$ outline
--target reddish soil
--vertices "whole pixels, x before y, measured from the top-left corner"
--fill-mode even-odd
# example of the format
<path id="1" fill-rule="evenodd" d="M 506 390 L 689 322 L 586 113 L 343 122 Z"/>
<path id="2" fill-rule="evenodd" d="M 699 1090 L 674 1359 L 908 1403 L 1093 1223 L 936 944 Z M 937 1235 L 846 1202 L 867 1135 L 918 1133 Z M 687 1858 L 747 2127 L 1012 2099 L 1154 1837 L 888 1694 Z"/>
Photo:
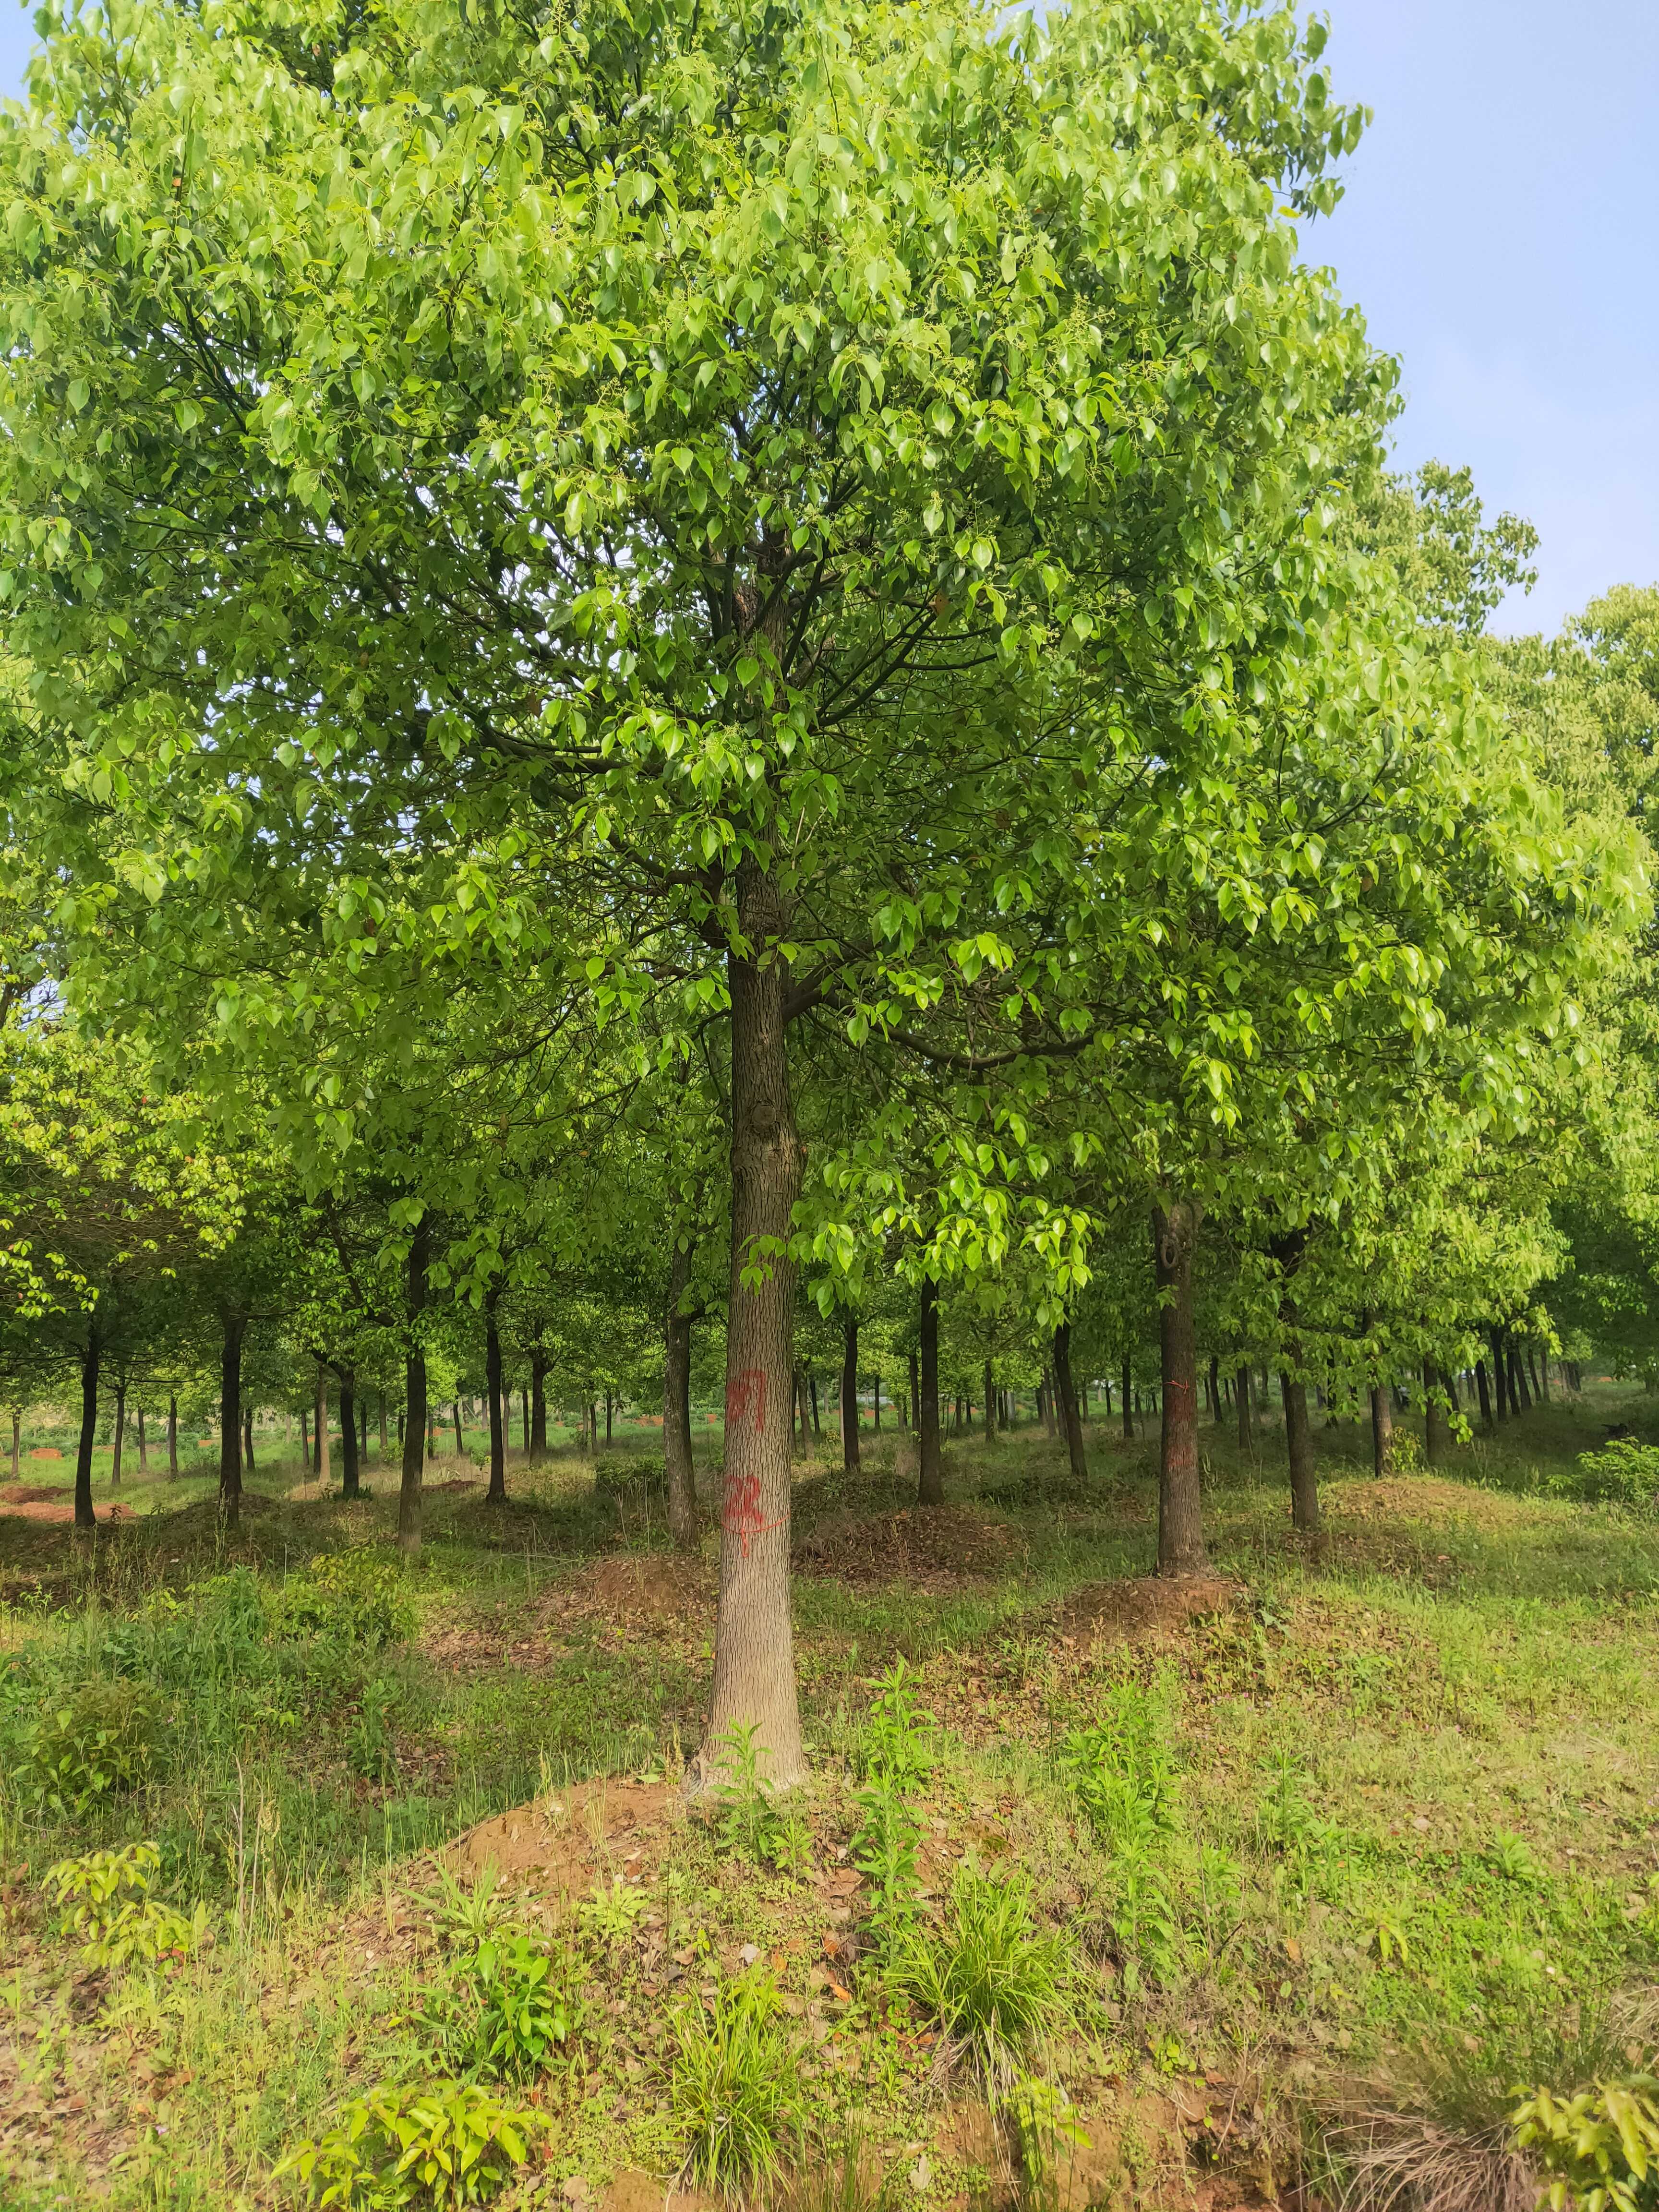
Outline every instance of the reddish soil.
<path id="1" fill-rule="evenodd" d="M 73 1495 L 60 1488 L 0 1483 L 0 1515 L 50 1523 L 73 1524 L 75 1516 Z M 100 1501 L 95 1507 L 96 1517 L 100 1523 L 136 1518 L 131 1508 L 118 1501 Z"/>
<path id="2" fill-rule="evenodd" d="M 643 1784 L 612 1779 L 579 1784 L 481 1823 L 449 1845 L 444 1856 L 456 1875 L 476 1873 L 492 1864 L 502 1879 L 532 1890 L 550 1905 L 582 1898 L 599 1882 L 643 1879 L 653 1874 L 669 1832 L 687 1817 L 679 1788 L 667 1783 Z"/>
<path id="3" fill-rule="evenodd" d="M 1152 1576 L 1091 1586 L 1074 1593 L 1060 1609 L 1058 1626 L 1061 1636 L 1077 1642 L 1132 1641 L 1182 1630 L 1194 1619 L 1232 1611 L 1242 1594 L 1239 1585 L 1220 1577 L 1169 1579 Z"/>
<path id="4" fill-rule="evenodd" d="M 58 1461 L 65 1455 L 58 1448 L 50 1447 L 32 1448 L 27 1455 L 30 1459 Z"/>
<path id="5" fill-rule="evenodd" d="M 967 1506 L 948 1505 L 933 1508 L 916 1507 L 867 1517 L 836 1516 L 811 1531 L 795 1547 L 795 1565 L 800 1571 L 830 1577 L 854 1585 L 900 1583 L 918 1589 L 936 1591 L 999 1577 L 1023 1565 L 1027 1547 L 1022 1531 Z"/>

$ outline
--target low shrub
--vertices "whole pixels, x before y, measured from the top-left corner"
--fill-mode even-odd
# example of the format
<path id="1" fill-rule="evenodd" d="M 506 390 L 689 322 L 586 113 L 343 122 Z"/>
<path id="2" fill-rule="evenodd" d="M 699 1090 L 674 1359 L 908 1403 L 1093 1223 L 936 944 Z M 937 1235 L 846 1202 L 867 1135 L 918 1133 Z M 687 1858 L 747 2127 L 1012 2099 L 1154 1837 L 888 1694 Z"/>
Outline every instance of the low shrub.
<path id="1" fill-rule="evenodd" d="M 47 1688 L 43 1709 L 17 1730 L 15 1740 L 20 1755 L 10 1778 L 22 1810 L 36 1818 L 80 1820 L 109 1795 L 137 1788 L 150 1773 L 164 1717 L 159 1700 L 146 1686 L 130 1680 L 91 1678 L 60 1692 Z"/>
<path id="2" fill-rule="evenodd" d="M 1654 2212 L 1659 2206 L 1659 2079 L 1640 2075 L 1626 2081 L 1601 2082 L 1571 2097 L 1557 2097 L 1546 2088 L 1534 2089 L 1510 2114 L 1516 2142 L 1536 2158 L 1547 2179 L 1548 2203 L 1559 2212 Z"/>
<path id="3" fill-rule="evenodd" d="M 313 2203 L 333 2212 L 393 2212 L 393 2208 L 415 2207 L 437 2212 L 486 2203 L 499 2192 L 526 2159 L 544 2124 L 534 2110 L 506 2105 L 475 2084 L 438 2080 L 411 2087 L 383 2088 L 348 2105 L 335 2128 L 287 2153 L 276 2169 L 276 2178 L 292 2177 L 308 2191 Z"/>
<path id="4" fill-rule="evenodd" d="M 775 1987 L 764 1978 L 745 1976 L 719 1986 L 711 2004 L 687 2003 L 673 2015 L 677 2047 L 671 2075 L 671 2105 L 687 2145 L 681 2179 L 727 2195 L 769 2189 L 804 2136 L 805 2112 L 796 2048 L 781 2020 Z"/>
<path id="5" fill-rule="evenodd" d="M 580 2025 L 581 2007 L 569 1984 L 573 1978 L 556 1959 L 520 1930 L 510 1930 L 484 1940 L 465 1970 L 465 1978 L 479 2009 L 475 2038 L 477 2067 L 489 2075 L 523 2078 L 538 2072 L 568 2041 Z"/>
<path id="6" fill-rule="evenodd" d="M 1659 1447 L 1626 1437 L 1611 1439 L 1600 1449 L 1578 1455 L 1572 1474 L 1557 1474 L 1546 1485 L 1550 1493 L 1593 1504 L 1611 1503 L 1651 1510 L 1659 1500 Z"/>
<path id="7" fill-rule="evenodd" d="M 402 1569 L 395 1561 L 364 1550 L 314 1557 L 304 1575 L 291 1578 L 278 1595 L 272 1624 L 278 1632 L 293 1637 L 317 1636 L 332 1643 L 376 1649 L 407 1639 L 416 1626 L 416 1614 Z"/>
<path id="8" fill-rule="evenodd" d="M 149 1894 L 161 1857 L 157 1845 L 149 1841 L 60 1861 L 47 1869 L 42 1884 L 54 1896 L 62 1932 L 81 1938 L 83 1956 L 90 1965 L 109 1967 L 180 1960 L 202 1944 L 210 1922 L 205 1905 L 198 1904 L 190 1915 Z"/>
<path id="9" fill-rule="evenodd" d="M 849 1849 L 853 1863 L 872 1884 L 872 1917 L 878 1934 L 884 1936 L 914 1914 L 920 1888 L 920 1827 L 910 1801 L 932 1773 L 935 1755 L 934 1717 L 916 1702 L 914 1680 L 902 1656 L 879 1683 L 860 1742 L 860 1783 L 855 1796 L 861 1817 Z"/>
<path id="10" fill-rule="evenodd" d="M 769 1787 L 760 1774 L 756 1727 L 735 1723 L 717 1741 L 718 1765 L 713 1808 L 717 1848 L 744 1858 L 756 1866 L 796 1873 L 811 1862 L 811 1839 L 796 1805 Z"/>

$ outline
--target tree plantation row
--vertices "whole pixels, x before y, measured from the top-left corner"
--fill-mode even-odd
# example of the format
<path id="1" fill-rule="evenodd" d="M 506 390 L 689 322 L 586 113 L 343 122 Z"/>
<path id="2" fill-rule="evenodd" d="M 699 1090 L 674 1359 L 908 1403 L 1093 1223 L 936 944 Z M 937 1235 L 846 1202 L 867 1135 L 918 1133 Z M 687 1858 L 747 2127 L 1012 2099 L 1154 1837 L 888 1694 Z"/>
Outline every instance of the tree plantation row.
<path id="1" fill-rule="evenodd" d="M 1062 1428 L 1085 1480 L 1083 1391 L 1159 1394 L 1159 1573 L 1206 1570 L 1200 1425 L 1279 1400 L 1295 1527 L 1318 1525 L 1311 1431 L 1319 1412 L 1373 1422 L 1380 1466 L 1396 1388 L 1425 1410 L 1431 1456 L 1541 1390 L 1553 1359 L 1652 1372 L 1655 1049 L 1647 807 L 1659 673 L 1659 594 L 1620 588 L 1550 641 L 1486 634 L 1534 543 L 1452 469 L 1386 472 L 1397 375 L 1316 257 L 1364 114 L 1334 97 L 1318 21 L 1231 0 L 1086 0 L 1036 21 L 968 4 L 608 4 L 540 15 L 416 0 L 357 9 L 155 3 L 49 20 L 26 106 L 0 120 L 0 514 L 5 635 L 0 1252 L 9 1398 L 82 1395 L 76 1514 L 88 1522 L 99 1392 L 193 1391 L 216 1415 L 223 1513 L 235 1518 L 252 1408 L 332 1403 L 350 1489 L 364 1405 L 402 1425 L 399 1545 L 418 1552 L 428 1422 L 464 1395 L 490 1407 L 492 1492 L 502 1493 L 509 1390 L 556 1406 L 660 1407 L 672 1534 L 697 1541 L 692 1396 L 719 1406 L 720 1602 L 704 1770 L 738 1729 L 780 1786 L 803 1771 L 789 1601 L 792 1453 L 830 1375 L 883 1381 L 915 1425 L 918 1501 L 943 1498 L 949 1417 L 1017 1389 Z"/>

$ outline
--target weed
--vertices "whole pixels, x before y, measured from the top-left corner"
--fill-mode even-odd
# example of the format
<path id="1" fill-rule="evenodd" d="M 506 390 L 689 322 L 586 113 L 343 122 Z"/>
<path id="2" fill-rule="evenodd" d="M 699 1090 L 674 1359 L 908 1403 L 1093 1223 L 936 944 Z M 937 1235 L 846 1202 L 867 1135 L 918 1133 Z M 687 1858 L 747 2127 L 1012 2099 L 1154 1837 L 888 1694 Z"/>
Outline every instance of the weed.
<path id="1" fill-rule="evenodd" d="M 633 1934 L 648 1905 L 648 1897 L 638 1885 L 631 1885 L 620 1875 L 614 1877 L 608 1887 L 597 1881 L 578 1910 L 582 1923 L 607 1946 L 624 1941 Z"/>
<path id="2" fill-rule="evenodd" d="M 1059 2021 L 1066 2008 L 1066 1958 L 1059 1941 L 1036 1929 L 1029 1886 L 1018 1875 L 995 1880 L 966 1866 L 957 1873 L 945 1925 L 937 1929 L 915 1925 L 899 1930 L 890 1950 L 890 1978 L 963 2052 L 988 2089 L 1001 2094 L 1013 2080 L 1018 2063 Z"/>
<path id="3" fill-rule="evenodd" d="M 793 2179 L 787 2199 L 787 2212 L 886 2212 L 891 2199 L 890 2182 L 878 2154 L 855 2124 L 849 2124 L 836 2142 L 824 2148 L 823 2154 L 810 2160 Z"/>
<path id="4" fill-rule="evenodd" d="M 681 2176 L 696 2185 L 732 2197 L 741 2191 L 763 2192 L 775 2184 L 787 2157 L 803 2136 L 805 2112 L 796 2049 L 781 2021 L 775 1987 L 769 1980 L 748 1975 L 720 1984 L 709 2005 L 687 2003 L 674 2016 L 677 2046 L 671 2077 L 671 2106 L 687 2145 Z"/>
<path id="5" fill-rule="evenodd" d="M 798 1873 L 811 1863 L 811 1842 L 798 1809 L 770 1789 L 760 1774 L 756 1726 L 735 1723 L 716 1741 L 718 1779 L 714 1794 L 714 1813 L 718 1849 L 742 1856 L 756 1866 L 770 1866 L 781 1872 Z"/>
<path id="6" fill-rule="evenodd" d="M 64 1697 L 52 1698 L 42 1713 L 20 1732 L 21 1757 L 11 1777 L 20 1804 L 37 1819 L 81 1820 L 106 1796 L 136 1788 L 149 1773 L 161 1729 L 162 1709 L 152 1692 L 131 1681 L 92 1679 L 81 1683 Z"/>
<path id="7" fill-rule="evenodd" d="M 293 1577 L 284 1585 L 273 1612 L 276 1632 L 293 1637 L 317 1637 L 330 1644 L 377 1648 L 404 1640 L 413 1632 L 416 1617 L 403 1571 L 393 1562 L 363 1550 L 313 1557 L 305 1576 Z"/>
<path id="8" fill-rule="evenodd" d="M 580 2021 L 580 2004 L 568 1988 L 561 1987 L 556 1960 L 526 1935 L 517 1931 L 489 1939 L 480 1945 L 466 1972 L 480 2011 L 476 2038 L 479 2069 L 493 2075 L 522 2078 L 541 2069 L 555 2052 L 567 2044 Z"/>
<path id="9" fill-rule="evenodd" d="M 308 2190 L 314 2203 L 334 2212 L 390 2212 L 390 2208 L 420 2207 L 440 2212 L 485 2203 L 498 2192 L 525 2159 L 543 2124 L 534 2110 L 507 2106 L 475 2084 L 436 2081 L 414 2087 L 383 2089 L 349 2104 L 335 2128 L 289 2152 L 276 2168 L 277 2177 L 292 2176 Z"/>
<path id="10" fill-rule="evenodd" d="M 1060 1744 L 1057 1764 L 1103 1848 L 1114 1853 L 1139 1853 L 1172 1833 L 1177 1817 L 1174 1761 L 1170 1745 L 1170 1717 L 1137 1681 L 1114 1686 L 1102 1715 L 1090 1726 L 1070 1732 Z"/>
<path id="11" fill-rule="evenodd" d="M 930 1777 L 934 1759 L 933 1716 L 917 1705 L 913 1680 L 902 1656 L 879 1683 L 862 1735 L 862 1781 L 856 1795 L 861 1817 L 849 1849 L 852 1862 L 872 1884 L 872 1918 L 879 1933 L 894 1928 L 913 1913 L 920 1887 L 920 1831 L 908 1802 L 911 1796 Z"/>
<path id="12" fill-rule="evenodd" d="M 345 1735 L 346 1761 L 353 1772 L 368 1780 L 385 1784 L 396 1773 L 395 1741 L 390 1721 L 400 1701 L 396 1685 L 372 1680 L 364 1686 L 358 1712 Z"/>
<path id="13" fill-rule="evenodd" d="M 440 1887 L 423 1900 L 430 1911 L 439 1938 L 450 1948 L 476 1948 L 500 1931 L 513 1917 L 512 1900 L 499 1889 L 499 1872 L 493 1863 L 483 1867 L 465 1890 L 446 1869 L 440 1869 Z"/>
<path id="14" fill-rule="evenodd" d="M 1547 2088 L 1535 2088 L 1510 2116 L 1520 2147 L 1534 2149 L 1548 2179 L 1548 2200 L 1556 2212 L 1571 2204 L 1577 2212 L 1652 2212 L 1659 2204 L 1659 2079 L 1642 2075 L 1622 2082 L 1603 2082 L 1565 2099 L 1553 2095 Z"/>
<path id="15" fill-rule="evenodd" d="M 210 1921 L 206 1907 L 199 1903 L 189 1915 L 148 1894 L 161 1856 L 155 1843 L 141 1842 L 122 1849 L 99 1851 L 55 1863 L 46 1870 L 43 1884 L 53 1893 L 67 1931 L 82 1939 L 82 1954 L 89 1964 L 117 1968 L 129 1963 L 155 1964 L 165 1958 L 179 1959 L 201 1946 Z"/>
<path id="16" fill-rule="evenodd" d="M 1599 1450 L 1579 1454 L 1572 1472 L 1553 1474 L 1545 1486 L 1549 1494 L 1569 1497 L 1587 1503 L 1616 1503 L 1650 1510 L 1659 1500 L 1659 1447 L 1627 1437 L 1611 1439 Z"/>

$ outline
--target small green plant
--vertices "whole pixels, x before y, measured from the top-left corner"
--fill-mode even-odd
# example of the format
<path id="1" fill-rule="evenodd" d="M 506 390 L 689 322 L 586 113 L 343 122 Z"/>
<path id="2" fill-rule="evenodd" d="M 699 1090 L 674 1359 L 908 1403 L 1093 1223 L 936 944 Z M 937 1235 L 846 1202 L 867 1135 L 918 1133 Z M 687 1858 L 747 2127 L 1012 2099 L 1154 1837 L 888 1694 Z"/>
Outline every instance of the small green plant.
<path id="1" fill-rule="evenodd" d="M 514 1917 L 512 1900 L 501 1890 L 499 1871 L 493 1863 L 483 1867 L 465 1889 L 446 1869 L 440 1868 L 439 1887 L 422 1899 L 432 1913 L 435 1931 L 447 1948 L 454 1950 L 477 1948 L 510 1923 Z"/>
<path id="2" fill-rule="evenodd" d="M 1065 2089 L 1037 2076 L 1020 2075 L 1013 2081 L 1006 2102 L 1018 2147 L 1023 2184 L 1018 2201 L 1031 2212 L 1050 2212 L 1062 2202 L 1060 2166 L 1074 2150 L 1091 2148 L 1091 2139 Z"/>
<path id="3" fill-rule="evenodd" d="M 1659 2079 L 1642 2074 L 1621 2081 L 1603 2081 L 1570 2098 L 1555 2097 L 1547 2088 L 1535 2088 L 1511 2112 L 1510 2121 L 1518 2146 L 1533 2152 L 1547 2179 L 1547 2203 L 1559 2212 L 1654 2212 L 1659 2206 Z"/>
<path id="4" fill-rule="evenodd" d="M 407 1639 L 416 1620 L 403 1572 L 393 1561 L 362 1550 L 313 1557 L 305 1574 L 289 1579 L 277 1601 L 275 1624 L 280 1632 L 294 1637 L 316 1636 L 331 1644 L 375 1649 Z"/>
<path id="5" fill-rule="evenodd" d="M 79 1820 L 106 1796 L 137 1787 L 149 1773 L 163 1719 L 160 1703 L 146 1686 L 130 1680 L 93 1678 L 62 1696 L 50 1696 L 43 1711 L 21 1733 L 21 1758 L 11 1778 L 22 1808 L 36 1817 Z"/>
<path id="6" fill-rule="evenodd" d="M 1540 1879 L 1540 1869 L 1536 1856 L 1524 1838 L 1509 1830 L 1497 1830 L 1484 1856 L 1490 1869 L 1507 1881 L 1528 1886 Z"/>
<path id="7" fill-rule="evenodd" d="M 864 1729 L 860 1748 L 862 1779 L 855 1796 L 861 1819 L 850 1846 L 850 1858 L 872 1887 L 872 1918 L 879 1933 L 894 1928 L 914 1913 L 920 1888 L 920 1830 L 909 1801 L 931 1775 L 934 1757 L 934 1717 L 916 1704 L 914 1678 L 902 1656 L 879 1683 Z"/>
<path id="8" fill-rule="evenodd" d="M 353 1772 L 368 1780 L 382 1784 L 392 1779 L 397 1770 L 395 1739 L 390 1722 L 400 1701 L 397 1685 L 371 1679 L 364 1686 L 357 1713 L 345 1734 L 346 1761 Z"/>
<path id="9" fill-rule="evenodd" d="M 524 1932 L 514 1931 L 485 1939 L 465 1969 L 465 1978 L 479 2008 L 476 2037 L 477 2063 L 481 2071 L 495 2077 L 523 2078 L 541 2070 L 553 2055 L 568 2043 L 580 2023 L 580 2008 L 559 1971 L 559 1962 Z"/>
<path id="10" fill-rule="evenodd" d="M 760 1772 L 756 1726 L 734 1723 L 717 1741 L 719 1778 L 713 1796 L 717 1848 L 743 1857 L 756 1866 L 770 1866 L 781 1872 L 798 1873 L 811 1862 L 811 1842 L 797 1808 L 768 1786 Z"/>
<path id="11" fill-rule="evenodd" d="M 292 2177 L 308 2191 L 314 2203 L 332 2212 L 392 2212 L 392 2208 L 416 2207 L 441 2212 L 489 2202 L 524 2162 L 544 2124 L 537 2112 L 504 2104 L 476 2084 L 440 2081 L 407 2087 L 382 2089 L 348 2105 L 333 2130 L 288 2152 L 276 2169 L 276 2178 Z"/>
<path id="12" fill-rule="evenodd" d="M 1171 1834 L 1176 1824 L 1176 1769 L 1169 1741 L 1170 1717 L 1140 1684 L 1131 1680 L 1114 1686 L 1098 1718 L 1088 1727 L 1071 1731 L 1062 1741 L 1057 1763 L 1103 1847 L 1115 1853 L 1140 1853 Z"/>
<path id="13" fill-rule="evenodd" d="M 607 1945 L 627 1940 L 634 1933 L 649 1903 L 645 1890 L 617 1875 L 608 1887 L 596 1881 L 578 1911 L 584 1925 Z"/>
<path id="14" fill-rule="evenodd" d="M 1003 2094 L 1019 2065 L 1058 2021 L 1066 2008 L 1066 1960 L 1059 1940 L 1036 1928 L 1030 1887 L 1015 1875 L 999 1881 L 966 1866 L 958 1870 L 945 1923 L 940 1929 L 914 1924 L 900 1931 L 890 1951 L 889 1971 L 893 1981 L 959 2048 L 989 2091 Z"/>
<path id="15" fill-rule="evenodd" d="M 805 2107 L 796 2048 L 782 2023 L 775 1986 L 766 1978 L 746 1976 L 721 1984 L 709 2004 L 687 2003 L 673 2015 L 677 2047 L 671 2075 L 671 2106 L 687 2146 L 681 2177 L 699 2186 L 734 2197 L 739 2191 L 765 2191 L 805 2133 Z"/>
<path id="16" fill-rule="evenodd" d="M 115 1968 L 131 1963 L 154 1965 L 166 1959 L 180 1959 L 200 1946 L 210 1925 L 207 1907 L 199 1903 L 189 1915 L 149 1894 L 161 1856 L 155 1843 L 141 1842 L 120 1849 L 99 1851 L 58 1862 L 46 1871 L 43 1885 L 53 1894 L 64 1931 L 81 1939 L 83 1956 L 90 1965 Z"/>

